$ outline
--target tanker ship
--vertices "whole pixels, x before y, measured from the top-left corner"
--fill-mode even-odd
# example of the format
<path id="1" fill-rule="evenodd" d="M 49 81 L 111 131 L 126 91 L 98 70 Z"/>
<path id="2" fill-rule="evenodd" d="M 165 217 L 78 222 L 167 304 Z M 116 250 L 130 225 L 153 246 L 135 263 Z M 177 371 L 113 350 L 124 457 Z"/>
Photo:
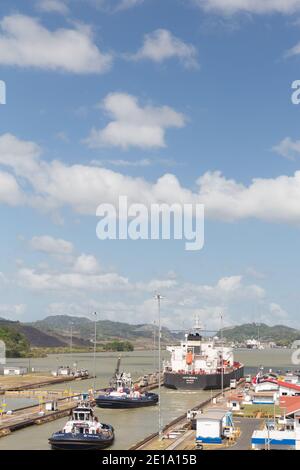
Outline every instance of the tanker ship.
<path id="1" fill-rule="evenodd" d="M 194 390 L 201 389 L 205 390 L 218 389 L 229 387 L 232 379 L 240 380 L 244 375 L 244 365 L 235 361 L 232 348 L 225 344 L 224 341 L 215 336 L 215 337 L 202 336 L 204 332 L 197 322 L 192 331 L 185 335 L 185 339 L 177 346 L 167 346 L 167 350 L 171 353 L 170 361 L 164 361 L 164 384 L 167 388 Z"/>

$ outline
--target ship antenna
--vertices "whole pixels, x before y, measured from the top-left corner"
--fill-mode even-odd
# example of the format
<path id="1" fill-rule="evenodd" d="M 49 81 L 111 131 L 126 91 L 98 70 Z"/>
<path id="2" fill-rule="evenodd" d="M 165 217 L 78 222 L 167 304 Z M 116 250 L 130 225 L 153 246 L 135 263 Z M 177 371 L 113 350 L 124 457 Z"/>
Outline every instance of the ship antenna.
<path id="1" fill-rule="evenodd" d="M 199 313 L 195 314 L 195 319 L 194 330 L 202 330 L 202 325 L 200 323 L 199 318 L 199 314 L 197 314 Z"/>

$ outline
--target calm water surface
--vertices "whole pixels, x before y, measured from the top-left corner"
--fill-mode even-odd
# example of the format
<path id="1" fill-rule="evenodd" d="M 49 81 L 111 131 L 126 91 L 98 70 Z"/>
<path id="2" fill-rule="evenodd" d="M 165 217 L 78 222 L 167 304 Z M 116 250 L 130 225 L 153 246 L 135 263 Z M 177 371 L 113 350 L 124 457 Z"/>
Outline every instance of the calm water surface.
<path id="1" fill-rule="evenodd" d="M 102 422 L 111 424 L 115 427 L 116 438 L 112 449 L 125 449 L 157 430 L 158 416 L 158 406 L 132 410 L 103 410 L 96 407 L 96 414 Z M 13 433 L 9 436 L 0 439 L 0 449 L 48 449 L 48 439 L 52 433 L 62 428 L 66 422 L 66 418 L 39 426 L 33 426 Z M 246 365 L 246 373 L 254 373 L 261 364 L 268 368 L 284 370 L 296 368 L 291 365 L 291 351 L 284 349 L 274 349 L 259 351 L 240 350 L 235 352 L 235 357 Z M 204 391 L 189 392 L 185 391 L 174 391 L 162 388 L 162 405 L 163 425 L 167 423 L 187 410 L 210 396 L 210 392 Z M 89 354 L 74 354 L 72 358 L 68 355 L 51 355 L 46 358 L 32 359 L 30 365 L 38 370 L 51 370 L 56 368 L 60 365 L 66 365 L 76 362 L 78 367 L 93 370 L 93 356 Z M 121 369 L 131 372 L 132 376 L 136 378 L 146 373 L 152 372 L 154 367 L 154 357 L 153 352 L 142 352 L 137 351 L 130 353 L 123 353 Z M 98 353 L 96 365 L 96 388 L 106 386 L 115 369 L 118 353 Z M 86 391 L 93 386 L 93 379 L 83 381 L 54 385 L 45 388 L 58 389 L 71 389 L 71 391 Z M 7 363 L 18 365 L 28 365 L 28 359 L 9 359 Z M 16 408 L 24 405 L 24 400 L 13 399 L 9 403 L 10 408 Z"/>

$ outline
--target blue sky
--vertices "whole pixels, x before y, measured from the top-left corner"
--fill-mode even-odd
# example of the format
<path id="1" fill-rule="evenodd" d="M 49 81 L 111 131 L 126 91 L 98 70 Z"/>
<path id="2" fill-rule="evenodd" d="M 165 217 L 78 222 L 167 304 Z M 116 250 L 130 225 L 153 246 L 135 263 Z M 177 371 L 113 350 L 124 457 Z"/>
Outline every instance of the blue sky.
<path id="1" fill-rule="evenodd" d="M 0 208 L 2 219 L 0 238 L 0 316 L 28 322 L 52 314 L 90 315 L 96 309 L 100 318 L 138 323 L 155 321 L 154 293 L 158 290 L 164 295 L 163 320 L 167 326 L 178 327 L 191 325 L 196 312 L 207 327 L 217 329 L 221 310 L 227 325 L 249 321 L 265 321 L 272 324 L 283 323 L 298 327 L 300 186 L 300 107 L 291 103 L 291 83 L 299 78 L 300 0 L 269 0 L 263 3 L 253 0 L 115 0 L 77 0 L 3 1 L 0 8 L 0 77 L 7 85 L 7 104 L 0 107 Z M 197 202 L 205 204 L 205 247 L 199 252 L 185 252 L 184 241 L 99 241 L 96 236 L 96 207 L 103 202 L 114 203 L 119 194 L 127 194 L 132 202 Z"/>

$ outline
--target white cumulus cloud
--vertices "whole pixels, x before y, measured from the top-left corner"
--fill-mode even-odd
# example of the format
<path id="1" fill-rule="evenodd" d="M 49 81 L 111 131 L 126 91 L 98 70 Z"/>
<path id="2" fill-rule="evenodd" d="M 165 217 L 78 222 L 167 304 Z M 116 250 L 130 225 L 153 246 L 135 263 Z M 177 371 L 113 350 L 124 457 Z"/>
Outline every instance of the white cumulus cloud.
<path id="1" fill-rule="evenodd" d="M 62 291 L 66 290 L 70 292 L 79 291 L 100 291 L 113 290 L 117 289 L 122 290 L 128 288 L 128 279 L 115 273 L 95 274 L 71 272 L 42 272 L 34 269 L 26 268 L 21 268 L 18 273 L 19 282 L 21 286 L 33 290 Z"/>
<path id="2" fill-rule="evenodd" d="M 300 171 L 296 171 L 292 176 L 282 175 L 272 178 L 255 178 L 246 185 L 225 177 L 218 171 L 205 173 L 196 180 L 195 190 L 183 186 L 175 175 L 168 172 L 153 182 L 139 177 L 133 177 L 108 169 L 91 165 L 67 164 L 57 160 L 46 162 L 41 157 L 41 150 L 32 142 L 23 141 L 11 135 L 3 134 L 0 138 L 0 165 L 5 167 L 4 179 L 7 183 L 1 202 L 11 204 L 26 204 L 39 209 L 54 211 L 64 207 L 69 207 L 77 213 L 94 215 L 99 204 L 103 202 L 118 205 L 119 195 L 127 195 L 129 204 L 139 202 L 149 207 L 151 203 L 181 204 L 188 203 L 193 204 L 200 203 L 205 205 L 205 217 L 216 220 L 231 221 L 253 218 L 270 222 L 293 223 L 298 225 L 300 221 Z"/>
<path id="3" fill-rule="evenodd" d="M 18 317 L 23 315 L 25 313 L 26 309 L 26 305 L 24 304 L 0 304 L 0 315 L 2 318 L 14 320 Z"/>
<path id="4" fill-rule="evenodd" d="M 14 176 L 6 172 L 0 171 L 0 203 L 2 203 L 13 206 L 19 205 L 25 202 L 25 196 L 22 191 L 19 185 Z"/>
<path id="5" fill-rule="evenodd" d="M 91 255 L 81 254 L 76 259 L 74 265 L 74 271 L 77 272 L 91 274 L 97 273 L 100 269 L 99 264 L 95 256 Z"/>
<path id="6" fill-rule="evenodd" d="M 53 13 L 66 14 L 70 11 L 66 2 L 62 0 L 39 0 L 36 5 L 39 10 L 48 13 Z"/>
<path id="7" fill-rule="evenodd" d="M 169 59 L 176 58 L 187 67 L 198 67 L 197 56 L 197 50 L 192 44 L 188 44 L 175 36 L 169 31 L 165 29 L 158 29 L 145 35 L 143 45 L 136 54 L 129 56 L 131 59 L 135 60 L 148 59 L 158 63 L 162 62 Z"/>
<path id="8" fill-rule="evenodd" d="M 88 3 L 97 8 L 105 11 L 111 13 L 115 13 L 131 9 L 131 8 L 135 7 L 144 3 L 144 0 L 82 0 L 83 3 Z"/>
<path id="9" fill-rule="evenodd" d="M 155 107 L 151 105 L 141 106 L 136 97 L 125 93 L 111 93 L 104 98 L 102 105 L 104 110 L 112 120 L 104 129 L 93 129 L 85 142 L 91 147 L 94 148 L 105 146 L 114 146 L 126 149 L 130 147 L 136 147 L 145 149 L 165 147 L 165 131 L 169 128 L 180 128 L 184 126 L 186 120 L 184 115 L 167 106 L 161 106 Z"/>
<path id="10" fill-rule="evenodd" d="M 227 14 L 231 14 L 240 12 L 244 12 L 258 14 L 278 13 L 287 14 L 291 14 L 300 10 L 300 0 L 193 0 L 195 4 L 207 11 L 217 12 Z"/>
<path id="11" fill-rule="evenodd" d="M 294 160 L 296 156 L 299 156 L 300 152 L 300 140 L 293 141 L 290 137 L 286 137 L 278 144 L 274 146 L 272 150 L 282 156 L 288 159 Z"/>
<path id="12" fill-rule="evenodd" d="M 36 236 L 31 239 L 30 245 L 33 250 L 50 254 L 71 254 L 73 251 L 73 247 L 72 243 L 63 239 L 58 239 L 48 235 L 42 236 Z"/>
<path id="13" fill-rule="evenodd" d="M 143 0 L 120 0 L 117 5 L 115 9 L 117 11 L 126 10 L 134 7 L 143 3 L 145 1 Z"/>
<path id="14" fill-rule="evenodd" d="M 14 15 L 4 17 L 0 23 L 0 65 L 27 67 L 33 67 L 52 70 L 58 70 L 81 74 L 90 73 L 102 73 L 107 71 L 111 67 L 112 61 L 112 55 L 102 53 L 93 40 L 93 35 L 91 29 L 87 26 L 78 26 L 72 29 L 67 29 L 61 28 L 53 31 L 46 28 L 36 19 L 31 17 L 19 14 L 12 14 Z"/>

